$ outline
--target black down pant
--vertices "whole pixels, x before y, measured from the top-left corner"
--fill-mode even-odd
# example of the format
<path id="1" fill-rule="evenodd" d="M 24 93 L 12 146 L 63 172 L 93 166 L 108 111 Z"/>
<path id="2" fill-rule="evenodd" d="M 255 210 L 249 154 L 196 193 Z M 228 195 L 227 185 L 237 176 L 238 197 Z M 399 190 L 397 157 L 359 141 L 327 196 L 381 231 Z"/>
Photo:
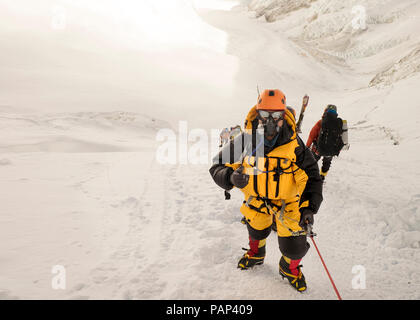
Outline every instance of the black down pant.
<path id="1" fill-rule="evenodd" d="M 332 159 L 334 157 L 330 156 L 326 156 L 322 157 L 322 164 L 321 171 L 325 173 L 329 171 L 331 165 Z M 321 157 L 321 156 L 314 153 L 314 158 L 315 156 L 316 161 L 319 161 Z"/>
<path id="2" fill-rule="evenodd" d="M 285 256 L 293 260 L 302 259 L 306 254 L 310 247 L 309 243 L 307 241 L 307 235 L 302 235 L 300 236 L 282 237 L 278 237 L 278 241 L 280 252 Z M 247 223 L 247 227 L 249 235 L 252 239 L 259 240 L 266 239 L 269 235 L 271 231 L 271 225 L 269 228 L 262 230 L 257 230 L 253 228 Z"/>

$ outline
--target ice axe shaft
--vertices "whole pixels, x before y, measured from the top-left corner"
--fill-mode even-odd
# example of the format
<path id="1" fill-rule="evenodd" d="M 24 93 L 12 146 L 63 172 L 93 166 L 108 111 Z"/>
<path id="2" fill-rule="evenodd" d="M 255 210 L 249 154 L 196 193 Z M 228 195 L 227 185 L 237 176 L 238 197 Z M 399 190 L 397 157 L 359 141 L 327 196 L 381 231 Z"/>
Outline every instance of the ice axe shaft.
<path id="1" fill-rule="evenodd" d="M 311 239 L 318 254 L 326 272 L 329 278 L 335 292 L 338 298 L 338 300 L 342 300 L 342 299 L 334 282 L 331 276 L 319 250 L 313 237 L 317 235 L 312 231 L 312 225 L 308 224 L 308 234 Z"/>

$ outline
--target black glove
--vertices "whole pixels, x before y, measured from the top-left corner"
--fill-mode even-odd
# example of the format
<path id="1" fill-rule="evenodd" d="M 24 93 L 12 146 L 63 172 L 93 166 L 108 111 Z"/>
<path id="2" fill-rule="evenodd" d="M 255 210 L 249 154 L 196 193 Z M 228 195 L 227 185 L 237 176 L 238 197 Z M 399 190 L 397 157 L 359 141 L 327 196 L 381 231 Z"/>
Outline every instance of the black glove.
<path id="1" fill-rule="evenodd" d="M 242 189 L 243 188 L 248 184 L 249 180 L 249 175 L 242 173 L 244 168 L 241 166 L 231 174 L 230 178 L 230 182 L 235 186 L 238 188 Z"/>
<path id="2" fill-rule="evenodd" d="M 307 228 L 308 224 L 313 225 L 314 221 L 314 212 L 311 210 L 307 208 L 303 208 L 301 212 L 301 217 L 299 225 L 306 231 L 308 231 Z"/>

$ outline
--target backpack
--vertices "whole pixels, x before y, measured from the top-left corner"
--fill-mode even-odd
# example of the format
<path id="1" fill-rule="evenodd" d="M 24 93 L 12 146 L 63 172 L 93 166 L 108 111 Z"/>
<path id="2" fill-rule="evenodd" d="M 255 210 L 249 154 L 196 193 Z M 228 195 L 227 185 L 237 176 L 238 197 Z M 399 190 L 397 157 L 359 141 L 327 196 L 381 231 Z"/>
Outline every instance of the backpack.
<path id="1" fill-rule="evenodd" d="M 316 147 L 318 152 L 320 156 L 338 156 L 340 152 L 344 145 L 342 137 L 343 131 L 343 120 L 338 117 L 336 113 L 326 112 L 322 119 L 320 133 L 318 138 Z"/>

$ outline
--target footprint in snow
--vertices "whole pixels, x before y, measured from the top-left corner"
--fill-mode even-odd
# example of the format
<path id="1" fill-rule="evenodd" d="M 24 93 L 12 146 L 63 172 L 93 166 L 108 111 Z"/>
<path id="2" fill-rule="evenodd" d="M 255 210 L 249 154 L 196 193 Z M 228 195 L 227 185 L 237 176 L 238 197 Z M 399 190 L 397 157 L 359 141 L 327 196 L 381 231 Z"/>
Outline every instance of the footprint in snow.
<path id="1" fill-rule="evenodd" d="M 0 165 L 6 166 L 7 165 L 11 165 L 12 163 L 9 159 L 3 158 L 4 159 L 0 159 Z"/>
<path id="2" fill-rule="evenodd" d="M 86 285 L 82 283 L 80 283 L 76 285 L 72 288 L 71 292 L 79 291 L 86 287 Z"/>

